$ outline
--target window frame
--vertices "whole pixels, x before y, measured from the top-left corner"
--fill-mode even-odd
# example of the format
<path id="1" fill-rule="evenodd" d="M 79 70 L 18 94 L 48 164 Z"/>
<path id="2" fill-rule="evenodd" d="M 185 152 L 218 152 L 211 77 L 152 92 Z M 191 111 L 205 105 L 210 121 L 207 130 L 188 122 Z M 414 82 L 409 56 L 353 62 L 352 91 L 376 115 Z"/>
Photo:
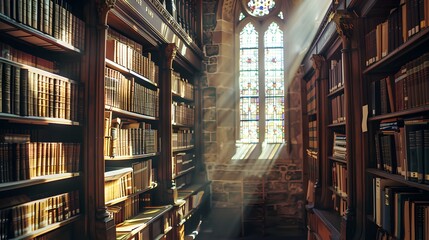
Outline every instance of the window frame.
<path id="1" fill-rule="evenodd" d="M 279 13 L 282 12 L 284 18 L 286 11 L 282 8 L 286 5 L 281 3 L 284 1 L 276 1 L 276 6 L 270 14 L 260 17 L 256 17 L 250 14 L 245 10 L 246 6 L 241 5 L 239 6 L 235 16 L 238 22 L 235 25 L 235 50 L 236 74 L 235 81 L 237 92 L 236 103 L 237 101 L 236 116 L 236 142 L 245 144 L 250 142 L 241 141 L 240 136 L 241 129 L 240 122 L 241 124 L 240 113 L 240 87 L 239 83 L 240 73 L 240 33 L 247 24 L 251 23 L 258 33 L 258 46 L 259 92 L 259 118 L 258 122 L 259 128 L 259 139 L 257 143 L 260 144 L 264 143 L 266 139 L 266 120 L 265 97 L 266 99 L 265 90 L 265 46 L 264 44 L 265 34 L 271 24 L 275 22 L 283 33 L 283 69 L 286 70 L 286 65 L 287 61 L 286 56 L 286 38 L 285 19 L 278 17 Z M 284 92 L 284 119 L 283 117 L 284 135 L 283 142 L 278 143 L 286 143 L 287 135 L 286 110 L 287 106 L 286 99 L 287 90 L 286 79 L 286 73 L 283 74 Z M 244 19 L 240 20 L 239 21 L 241 12 L 245 15 Z M 244 4 L 244 0 L 241 2 Z"/>

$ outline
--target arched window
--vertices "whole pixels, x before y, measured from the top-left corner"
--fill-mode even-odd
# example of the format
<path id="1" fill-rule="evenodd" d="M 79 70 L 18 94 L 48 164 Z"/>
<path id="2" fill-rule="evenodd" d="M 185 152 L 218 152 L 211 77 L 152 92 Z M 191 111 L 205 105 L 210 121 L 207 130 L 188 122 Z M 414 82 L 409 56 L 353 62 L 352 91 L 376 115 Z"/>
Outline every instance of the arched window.
<path id="1" fill-rule="evenodd" d="M 285 140 L 285 108 L 284 104 L 285 96 L 285 62 L 284 58 L 285 52 L 285 47 L 283 25 L 283 14 L 280 8 L 281 1 L 267 0 L 263 1 L 242 0 L 241 10 L 237 16 L 238 23 L 236 29 L 238 33 L 238 57 L 239 61 L 238 68 L 239 73 L 238 81 L 240 98 L 239 101 L 239 117 L 240 121 L 239 128 L 239 141 L 245 143 L 283 143 Z"/>

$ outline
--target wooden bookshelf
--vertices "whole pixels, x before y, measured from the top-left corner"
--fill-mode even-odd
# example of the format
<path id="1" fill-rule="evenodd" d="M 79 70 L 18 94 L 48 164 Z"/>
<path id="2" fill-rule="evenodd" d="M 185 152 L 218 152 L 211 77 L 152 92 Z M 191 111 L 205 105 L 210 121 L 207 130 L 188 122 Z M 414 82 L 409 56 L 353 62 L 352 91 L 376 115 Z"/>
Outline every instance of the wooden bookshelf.
<path id="1" fill-rule="evenodd" d="M 310 174 L 308 179 L 307 194 L 308 207 L 307 212 L 308 239 L 352 239 L 359 235 L 361 230 L 359 224 L 363 214 L 357 211 L 360 206 L 361 186 L 355 186 L 360 180 L 358 176 L 361 170 L 358 166 L 361 161 L 361 145 L 360 126 L 357 122 L 361 115 L 360 99 L 361 93 L 358 75 L 360 70 L 356 67 L 360 64 L 358 52 L 351 50 L 359 47 L 354 27 L 356 19 L 344 9 L 351 1 L 340 1 L 331 5 L 327 12 L 313 43 L 303 62 L 304 80 L 309 80 L 314 76 L 317 80 L 317 116 L 308 115 L 307 119 L 310 130 L 312 122 L 317 121 L 317 151 L 306 150 Z"/>
<path id="2" fill-rule="evenodd" d="M 85 146 L 84 141 L 85 118 L 82 106 L 86 105 L 86 101 L 83 97 L 83 87 L 85 80 L 81 67 L 84 57 L 86 25 L 84 24 L 83 1 L 65 2 L 46 1 L 26 12 L 22 9 L 31 5 L 33 1 L 2 1 L 0 9 L 0 106 L 1 164 L 0 203 L 2 238 L 13 239 L 47 238 L 54 232 L 63 232 L 62 237 L 69 238 L 79 238 L 70 231 L 84 222 L 84 201 L 87 197 L 82 179 L 86 177 L 85 170 L 86 161 L 82 150 Z M 68 17 L 59 20 L 60 14 Z M 27 218 L 30 215 L 39 217 L 33 219 Z"/>
<path id="3" fill-rule="evenodd" d="M 425 125 L 418 125 L 414 128 L 409 128 L 409 119 L 426 119 L 428 115 L 426 100 L 427 96 L 423 90 L 428 83 L 425 77 L 420 74 L 425 68 L 420 66 L 420 62 L 425 62 L 424 54 L 428 52 L 427 46 L 429 38 L 427 25 L 429 18 L 427 11 L 429 1 L 395 1 L 374 0 L 370 1 L 357 1 L 357 10 L 365 17 L 364 24 L 362 28 L 364 44 L 360 47 L 364 61 L 373 55 L 375 50 L 388 50 L 385 54 L 380 56 L 378 51 L 378 59 L 370 64 L 362 64 L 362 88 L 368 88 L 364 103 L 369 105 L 368 133 L 364 135 L 366 156 L 360 167 L 365 171 L 360 184 L 368 186 L 362 194 L 364 214 L 365 238 L 378 239 L 388 238 L 397 239 L 408 238 L 398 229 L 407 227 L 414 227 L 406 220 L 400 220 L 393 215 L 389 220 L 384 220 L 390 206 L 401 210 L 406 206 L 400 201 L 388 205 L 390 197 L 404 195 L 407 191 L 419 190 L 426 194 L 429 190 L 424 181 L 414 180 L 414 176 L 409 176 L 411 171 L 410 162 L 417 162 L 417 158 L 409 154 L 410 148 L 418 146 L 410 144 L 411 140 L 423 149 L 423 132 L 420 141 L 415 132 L 425 129 Z M 428 225 L 426 221 L 420 218 L 421 226 L 426 229 Z M 376 199 L 381 197 L 386 200 L 380 206 Z M 407 202 L 414 205 L 415 198 L 410 196 Z M 403 190 L 396 190 L 394 186 L 404 186 Z M 383 33 L 386 24 L 390 27 Z M 390 227 L 399 224 L 399 228 Z M 428 236 L 421 236 L 422 240 Z M 374 31 L 377 33 L 371 38 Z M 414 214 L 411 210 L 408 214 Z M 411 132 L 415 133 L 410 137 Z"/>

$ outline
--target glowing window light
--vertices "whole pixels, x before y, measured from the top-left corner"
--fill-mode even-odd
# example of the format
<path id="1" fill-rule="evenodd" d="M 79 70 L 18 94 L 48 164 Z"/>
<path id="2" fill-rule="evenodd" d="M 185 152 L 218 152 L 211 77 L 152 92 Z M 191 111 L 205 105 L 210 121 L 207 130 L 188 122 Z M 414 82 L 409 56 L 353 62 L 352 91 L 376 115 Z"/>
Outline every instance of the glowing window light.
<path id="1" fill-rule="evenodd" d="M 252 15 L 257 16 L 261 16 L 268 15 L 275 5 L 275 1 L 273 0 L 251 0 L 248 2 L 248 6 L 250 10 Z"/>

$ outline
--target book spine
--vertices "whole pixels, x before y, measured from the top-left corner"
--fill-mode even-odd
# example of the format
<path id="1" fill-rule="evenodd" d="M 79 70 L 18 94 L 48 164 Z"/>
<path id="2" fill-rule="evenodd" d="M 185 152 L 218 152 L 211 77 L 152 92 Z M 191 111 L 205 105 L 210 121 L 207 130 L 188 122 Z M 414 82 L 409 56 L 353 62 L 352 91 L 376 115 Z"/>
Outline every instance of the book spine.
<path id="1" fill-rule="evenodd" d="M 12 66 L 8 64 L 4 64 L 3 86 L 2 91 L 3 89 L 3 112 L 6 113 L 11 113 L 11 92 Z"/>
<path id="2" fill-rule="evenodd" d="M 427 184 L 429 184 L 429 131 L 428 129 L 424 129 L 426 130 L 423 130 L 423 143 L 424 149 L 423 147 L 424 170 L 424 182 Z"/>

